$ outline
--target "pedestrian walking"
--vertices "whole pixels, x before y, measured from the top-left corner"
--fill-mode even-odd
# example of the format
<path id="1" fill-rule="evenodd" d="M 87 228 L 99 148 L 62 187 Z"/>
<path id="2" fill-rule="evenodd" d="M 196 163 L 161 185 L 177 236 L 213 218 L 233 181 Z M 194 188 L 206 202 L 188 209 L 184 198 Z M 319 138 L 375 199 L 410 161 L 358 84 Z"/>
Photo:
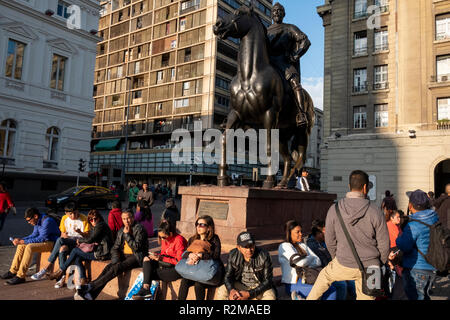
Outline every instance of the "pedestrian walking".
<path id="1" fill-rule="evenodd" d="M 6 189 L 6 185 L 4 182 L 0 182 L 0 232 L 1 232 L 4 226 L 7 216 L 10 211 L 15 215 L 16 215 L 15 205 L 14 204 L 9 193 L 8 193 Z"/>

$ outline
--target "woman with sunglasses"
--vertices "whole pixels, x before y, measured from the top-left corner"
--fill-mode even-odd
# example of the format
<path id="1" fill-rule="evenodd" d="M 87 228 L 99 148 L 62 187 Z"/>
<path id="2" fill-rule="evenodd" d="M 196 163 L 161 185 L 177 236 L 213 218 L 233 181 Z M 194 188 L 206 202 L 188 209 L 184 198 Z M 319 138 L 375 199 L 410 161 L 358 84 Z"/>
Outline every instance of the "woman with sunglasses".
<path id="1" fill-rule="evenodd" d="M 185 238 L 176 232 L 175 225 L 171 224 L 166 220 L 162 220 L 158 229 L 158 240 L 161 244 L 161 253 L 156 253 L 152 252 L 143 259 L 143 286 L 137 294 L 132 297 L 133 300 L 144 300 L 153 296 L 150 289 L 150 287 L 153 280 L 160 280 L 166 282 L 171 282 L 180 279 L 181 277 L 175 269 L 175 265 L 182 259 L 182 255 L 186 249 L 187 245 L 187 242 Z"/>
<path id="2" fill-rule="evenodd" d="M 86 273 L 82 261 L 102 260 L 101 261 L 110 259 L 110 251 L 113 244 L 112 233 L 108 225 L 100 214 L 99 211 L 94 209 L 89 211 L 88 216 L 88 220 L 91 227 L 90 231 L 86 238 L 78 239 L 77 242 L 78 246 L 72 250 L 68 259 L 61 265 L 59 270 L 55 272 L 55 276 L 64 274 L 69 266 L 73 263 L 79 267 L 80 283 L 76 285 L 76 289 L 80 289 L 82 285 L 87 284 Z M 84 244 L 92 244 L 92 246 L 81 245 Z"/>
<path id="3" fill-rule="evenodd" d="M 197 218 L 195 225 L 196 229 L 195 235 L 190 238 L 188 242 L 188 248 L 194 241 L 199 240 L 207 242 L 210 246 L 210 250 L 202 253 L 196 253 L 187 251 L 183 254 L 183 258 L 190 260 L 190 263 L 195 263 L 200 260 L 210 260 L 210 259 L 219 261 L 220 268 L 222 269 L 217 272 L 221 275 L 223 275 L 224 265 L 220 258 L 221 252 L 221 243 L 217 234 L 215 234 L 215 227 L 213 218 L 207 215 L 205 215 Z M 194 286 L 195 290 L 196 300 L 205 300 L 206 289 L 212 287 L 212 286 L 198 282 L 183 278 L 179 289 L 178 300 L 186 300 L 190 286 Z"/>

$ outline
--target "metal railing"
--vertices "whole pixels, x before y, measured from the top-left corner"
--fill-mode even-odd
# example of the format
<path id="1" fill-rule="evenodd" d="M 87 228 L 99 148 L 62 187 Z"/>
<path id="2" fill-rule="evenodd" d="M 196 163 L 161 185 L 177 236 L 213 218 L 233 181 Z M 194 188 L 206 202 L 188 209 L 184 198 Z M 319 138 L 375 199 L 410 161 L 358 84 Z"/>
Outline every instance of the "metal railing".
<path id="1" fill-rule="evenodd" d="M 378 83 L 374 83 L 373 86 L 373 90 L 381 90 L 388 89 L 389 87 L 389 83 L 387 82 L 380 82 Z"/>
<path id="2" fill-rule="evenodd" d="M 446 82 L 450 81 L 450 74 L 440 74 L 438 75 L 432 75 L 431 78 L 431 82 Z"/>
<path id="3" fill-rule="evenodd" d="M 353 86 L 352 90 L 354 94 L 355 93 L 367 92 L 367 81 L 365 84 L 361 84 L 357 86 Z"/>
<path id="4" fill-rule="evenodd" d="M 358 56 L 367 55 L 368 51 L 367 52 L 367 47 L 363 47 L 361 48 L 354 48 L 353 54 L 354 56 Z"/>

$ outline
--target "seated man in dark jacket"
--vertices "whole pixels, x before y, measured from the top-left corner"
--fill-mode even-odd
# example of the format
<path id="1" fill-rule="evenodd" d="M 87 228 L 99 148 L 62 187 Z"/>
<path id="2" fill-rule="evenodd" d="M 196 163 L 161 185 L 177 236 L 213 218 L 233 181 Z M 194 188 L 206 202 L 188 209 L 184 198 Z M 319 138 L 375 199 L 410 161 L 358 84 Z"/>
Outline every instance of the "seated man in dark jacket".
<path id="1" fill-rule="evenodd" d="M 111 251 L 111 263 L 107 265 L 98 278 L 87 285 L 83 285 L 77 292 L 74 297 L 75 300 L 93 300 L 99 295 L 108 282 L 124 272 L 135 268 L 139 268 L 143 266 L 143 258 L 148 255 L 148 237 L 144 227 L 140 224 L 135 222 L 133 213 L 130 211 L 124 211 L 121 216 L 124 224 L 123 228 L 119 230 L 115 243 Z"/>
<path id="2" fill-rule="evenodd" d="M 230 252 L 224 278 L 225 284 L 218 289 L 216 300 L 247 300 L 251 299 L 264 300 L 276 300 L 276 292 L 273 285 L 273 271 L 271 258 L 268 252 L 255 246 L 255 241 L 249 232 L 242 232 L 237 239 L 237 248 Z"/>

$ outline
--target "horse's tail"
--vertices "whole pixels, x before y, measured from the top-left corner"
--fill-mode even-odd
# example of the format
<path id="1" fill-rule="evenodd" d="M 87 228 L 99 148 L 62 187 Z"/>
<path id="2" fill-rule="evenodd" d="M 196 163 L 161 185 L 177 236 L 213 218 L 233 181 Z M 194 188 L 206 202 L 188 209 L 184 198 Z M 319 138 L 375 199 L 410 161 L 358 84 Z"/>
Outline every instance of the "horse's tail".
<path id="1" fill-rule="evenodd" d="M 302 89 L 303 106 L 306 112 L 306 115 L 308 119 L 308 126 L 306 129 L 307 134 L 310 135 L 315 123 L 315 115 L 314 104 L 312 99 L 308 92 L 303 88 Z"/>

